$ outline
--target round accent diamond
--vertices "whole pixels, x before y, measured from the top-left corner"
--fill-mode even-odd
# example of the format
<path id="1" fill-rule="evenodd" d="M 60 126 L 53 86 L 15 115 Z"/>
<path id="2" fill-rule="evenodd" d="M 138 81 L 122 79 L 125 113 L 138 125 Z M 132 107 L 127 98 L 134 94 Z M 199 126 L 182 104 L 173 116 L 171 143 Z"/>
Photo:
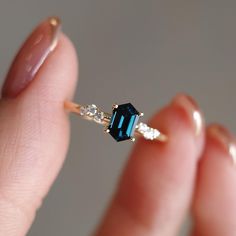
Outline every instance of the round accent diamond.
<path id="1" fill-rule="evenodd" d="M 85 114 L 86 116 L 87 110 L 85 106 L 81 106 L 80 109 L 80 115 L 84 116 Z"/>
<path id="2" fill-rule="evenodd" d="M 104 116 L 104 112 L 100 111 L 97 107 L 96 105 L 92 104 L 91 105 L 81 106 L 80 109 L 80 115 L 85 116 L 86 116 L 91 119 L 92 119 L 96 122 L 98 123 L 102 123 L 103 120 L 105 115 Z"/>
<path id="3" fill-rule="evenodd" d="M 151 128 L 147 128 L 149 129 L 145 132 L 143 134 L 146 139 L 151 139 L 151 141 L 154 137 L 153 130 Z"/>
<path id="4" fill-rule="evenodd" d="M 93 104 L 91 105 L 89 105 L 85 108 L 87 109 L 86 114 L 90 116 L 94 116 L 97 112 L 97 106 Z"/>
<path id="5" fill-rule="evenodd" d="M 160 132 L 156 129 L 154 129 L 153 134 L 154 134 L 154 138 L 158 138 L 156 137 L 160 136 Z"/>
<path id="6" fill-rule="evenodd" d="M 160 134 L 160 132 L 156 129 L 152 128 L 147 125 L 143 123 L 139 123 L 137 126 L 137 130 L 142 134 L 143 134 L 144 138 L 150 140 L 156 139 Z"/>
<path id="7" fill-rule="evenodd" d="M 101 123 L 104 118 L 104 113 L 100 111 L 96 111 L 98 112 L 94 115 L 94 120 L 99 123 Z"/>
<path id="8" fill-rule="evenodd" d="M 137 126 L 138 130 L 142 133 L 146 132 L 147 130 L 148 132 L 149 127 L 144 123 L 140 122 Z"/>

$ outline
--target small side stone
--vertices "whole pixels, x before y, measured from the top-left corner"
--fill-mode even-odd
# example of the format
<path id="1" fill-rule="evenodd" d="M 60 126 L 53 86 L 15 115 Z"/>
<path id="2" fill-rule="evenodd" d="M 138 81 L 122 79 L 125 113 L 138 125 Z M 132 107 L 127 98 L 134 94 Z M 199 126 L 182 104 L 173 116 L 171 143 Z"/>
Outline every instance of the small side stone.
<path id="1" fill-rule="evenodd" d="M 104 118 L 104 113 L 100 111 L 98 111 L 94 116 L 94 121 L 98 122 L 96 123 L 101 123 Z"/>
<path id="2" fill-rule="evenodd" d="M 94 104 L 90 105 L 87 106 L 87 110 L 86 114 L 89 116 L 94 116 L 97 112 L 97 106 Z"/>
<path id="3" fill-rule="evenodd" d="M 148 131 L 149 127 L 144 123 L 140 122 L 137 126 L 137 127 L 139 131 L 139 132 L 143 133 L 147 131 Z"/>
<path id="4" fill-rule="evenodd" d="M 143 123 L 139 123 L 141 124 L 138 124 L 137 129 L 144 137 L 145 139 L 150 140 L 156 139 L 160 134 L 160 132 L 156 129 L 152 128 L 147 125 Z"/>
<path id="5" fill-rule="evenodd" d="M 85 106 L 81 106 L 80 109 L 80 115 L 84 116 L 84 114 L 85 116 L 87 112 L 87 108 Z"/>

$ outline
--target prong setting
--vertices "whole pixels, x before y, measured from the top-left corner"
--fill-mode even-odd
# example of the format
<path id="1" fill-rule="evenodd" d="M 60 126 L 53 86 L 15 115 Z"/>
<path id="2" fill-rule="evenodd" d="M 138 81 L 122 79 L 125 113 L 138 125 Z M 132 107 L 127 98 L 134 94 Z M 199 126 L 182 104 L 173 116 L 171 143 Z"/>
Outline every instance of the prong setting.
<path id="1" fill-rule="evenodd" d="M 135 142 L 136 138 L 135 140 L 135 137 L 131 137 L 130 140 L 133 142 Z"/>
<path id="2" fill-rule="evenodd" d="M 109 133 L 110 131 L 111 130 L 107 127 L 104 129 L 105 133 Z"/>
<path id="3" fill-rule="evenodd" d="M 119 108 L 118 107 L 118 103 L 117 105 L 116 103 L 112 105 L 112 110 Z"/>

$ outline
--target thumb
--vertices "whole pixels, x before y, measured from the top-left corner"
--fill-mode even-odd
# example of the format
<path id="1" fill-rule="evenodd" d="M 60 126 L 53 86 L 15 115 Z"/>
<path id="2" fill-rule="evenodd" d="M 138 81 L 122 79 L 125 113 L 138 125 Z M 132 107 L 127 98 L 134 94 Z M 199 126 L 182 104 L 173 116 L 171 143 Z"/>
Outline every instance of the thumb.
<path id="1" fill-rule="evenodd" d="M 63 108 L 64 100 L 70 98 L 73 94 L 76 85 L 77 69 L 77 61 L 75 51 L 71 43 L 64 34 L 60 32 L 60 21 L 56 18 L 49 18 L 41 23 L 32 33 L 23 45 L 16 57 L 10 69 L 3 87 L 2 94 L 2 98 L 0 102 L 0 226 L 0 235 L 17 236 L 25 235 L 33 221 L 36 210 L 40 205 L 42 200 L 48 191 L 58 172 L 63 162 L 67 151 L 69 139 L 69 124 L 67 115 Z"/>

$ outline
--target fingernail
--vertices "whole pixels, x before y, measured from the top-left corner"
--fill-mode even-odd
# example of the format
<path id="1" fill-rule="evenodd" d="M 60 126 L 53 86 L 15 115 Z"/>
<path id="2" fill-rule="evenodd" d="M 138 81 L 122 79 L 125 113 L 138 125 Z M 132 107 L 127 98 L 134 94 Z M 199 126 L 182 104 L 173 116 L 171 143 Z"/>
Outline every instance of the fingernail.
<path id="1" fill-rule="evenodd" d="M 222 125 L 213 124 L 215 125 L 210 125 L 208 129 L 209 134 L 213 136 L 215 138 L 220 142 L 222 146 L 225 150 L 230 156 L 232 158 L 233 164 L 235 164 L 236 166 L 236 145 L 233 137 L 228 130 L 221 126 Z"/>
<path id="2" fill-rule="evenodd" d="M 39 24 L 26 40 L 17 54 L 12 64 L 6 77 L 2 90 L 2 98 L 14 98 L 28 86 L 42 66 L 50 53 L 54 50 L 57 44 L 59 36 L 61 25 L 59 18 L 55 17 L 51 17 Z"/>
<path id="3" fill-rule="evenodd" d="M 181 95 L 177 95 L 173 100 L 173 103 L 185 109 L 191 121 L 194 131 L 195 135 L 197 135 L 197 136 L 202 133 L 203 127 L 204 122 L 203 117 L 198 105 L 197 104 L 192 97 L 188 96 L 189 95 L 179 94 Z"/>

